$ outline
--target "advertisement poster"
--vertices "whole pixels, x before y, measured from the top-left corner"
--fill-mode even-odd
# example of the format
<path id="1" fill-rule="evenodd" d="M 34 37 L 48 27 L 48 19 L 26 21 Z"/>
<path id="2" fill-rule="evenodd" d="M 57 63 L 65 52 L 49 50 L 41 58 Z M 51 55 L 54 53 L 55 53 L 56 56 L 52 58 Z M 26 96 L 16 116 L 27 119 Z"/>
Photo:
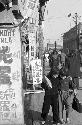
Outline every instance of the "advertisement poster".
<path id="1" fill-rule="evenodd" d="M 31 17 L 33 13 L 34 12 L 36 7 L 37 7 L 38 1 L 39 0 L 20 0 L 22 1 L 18 0 L 18 5 L 21 13 L 24 18 Z"/>
<path id="2" fill-rule="evenodd" d="M 33 85 L 37 84 L 41 84 L 42 82 L 42 71 L 41 60 L 40 59 L 36 59 L 31 61 L 32 70 L 33 84 Z"/>
<path id="3" fill-rule="evenodd" d="M 0 27 L 0 125 L 16 125 L 14 124 L 19 125 L 19 124 L 23 125 L 24 123 L 24 121 L 23 116 L 24 118 L 23 111 L 22 94 L 22 89 L 21 72 L 21 45 L 20 36 L 19 27 L 14 27 L 16 28 L 10 27 L 5 28 Z"/>
<path id="4" fill-rule="evenodd" d="M 33 33 L 29 33 L 29 37 L 28 35 L 29 39 L 29 64 L 30 66 L 30 62 L 35 59 L 36 55 L 36 38 L 35 34 L 36 36 L 35 32 Z"/>

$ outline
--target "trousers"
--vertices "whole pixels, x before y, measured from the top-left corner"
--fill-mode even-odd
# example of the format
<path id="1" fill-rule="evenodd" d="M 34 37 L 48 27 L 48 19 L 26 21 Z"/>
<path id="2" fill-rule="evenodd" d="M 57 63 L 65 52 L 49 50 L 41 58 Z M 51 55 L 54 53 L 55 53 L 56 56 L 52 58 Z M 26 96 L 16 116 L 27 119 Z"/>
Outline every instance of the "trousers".
<path id="1" fill-rule="evenodd" d="M 43 107 L 42 108 L 42 112 L 41 116 L 45 121 L 47 118 L 47 116 L 49 112 L 50 106 L 51 104 L 53 115 L 53 121 L 57 123 L 58 121 L 59 123 L 59 116 L 58 103 L 58 94 L 57 93 L 55 94 L 47 94 L 45 93 Z"/>
<path id="2" fill-rule="evenodd" d="M 73 94 L 69 94 L 69 91 L 67 92 L 67 91 L 62 91 L 62 111 L 64 109 L 64 105 L 65 105 L 65 109 L 66 109 L 66 118 L 69 118 L 70 117 L 70 113 L 72 112 L 72 102 L 73 102 Z M 62 115 L 63 115 L 63 114 Z M 63 117 L 63 116 L 62 116 Z"/>

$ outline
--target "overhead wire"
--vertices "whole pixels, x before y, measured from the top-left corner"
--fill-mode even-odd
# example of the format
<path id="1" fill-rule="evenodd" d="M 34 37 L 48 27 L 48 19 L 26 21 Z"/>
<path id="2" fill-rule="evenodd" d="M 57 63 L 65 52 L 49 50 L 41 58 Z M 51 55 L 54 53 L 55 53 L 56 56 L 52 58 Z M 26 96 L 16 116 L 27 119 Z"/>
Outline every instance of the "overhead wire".
<path id="1" fill-rule="evenodd" d="M 54 15 L 52 17 L 49 17 L 49 18 L 45 18 L 44 21 L 55 20 L 55 19 L 62 19 L 69 16 L 68 15 L 63 14 L 65 16 L 55 17 Z M 74 3 L 71 4 L 71 6 L 74 6 L 80 3 L 80 2 L 82 2 L 81 0 L 78 0 L 78 1 L 76 0 L 76 1 L 74 1 Z M 47 10 L 47 14 L 48 14 L 48 10 Z M 76 1 L 77 1 L 77 2 Z"/>
<path id="2" fill-rule="evenodd" d="M 56 17 L 56 18 L 54 14 L 53 16 L 47 18 L 44 18 L 44 21 L 46 22 L 47 20 L 49 22 L 51 21 L 52 23 L 58 20 L 57 19 L 59 19 L 58 21 L 64 20 L 63 19 L 67 19 L 67 18 L 70 18 L 68 17 L 69 13 L 66 15 L 66 14 L 62 13 L 62 16 L 61 15 Z M 77 0 L 74 1 L 71 5 L 71 8 L 70 8 L 71 11 L 73 9 L 73 6 L 75 6 L 81 3 L 80 2 L 82 2 L 81 0 L 79 0 L 77 1 Z M 49 10 L 47 10 L 47 15 L 48 15 L 48 12 Z M 73 12 L 70 12 L 72 14 Z M 53 40 L 55 40 L 54 38 Z M 51 38 L 50 38 L 51 41 Z M 72 17 L 72 15 L 71 16 Z M 60 20 L 60 19 L 62 19 Z M 74 15 L 74 14 L 73 15 Z"/>

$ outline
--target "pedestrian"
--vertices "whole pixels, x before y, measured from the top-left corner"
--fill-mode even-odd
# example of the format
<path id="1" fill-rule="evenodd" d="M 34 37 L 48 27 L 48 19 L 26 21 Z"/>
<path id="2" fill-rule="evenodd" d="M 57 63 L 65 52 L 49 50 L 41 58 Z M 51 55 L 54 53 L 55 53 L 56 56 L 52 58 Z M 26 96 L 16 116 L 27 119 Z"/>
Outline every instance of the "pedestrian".
<path id="1" fill-rule="evenodd" d="M 46 121 L 48 113 L 49 113 L 50 105 L 52 106 L 53 118 L 53 124 L 56 124 L 57 125 L 61 123 L 62 125 L 62 121 L 60 121 L 59 112 L 58 105 L 59 107 L 58 96 L 59 92 L 58 94 L 59 90 L 59 79 L 57 74 L 54 74 L 50 71 L 48 75 L 47 74 L 47 78 L 50 79 L 47 81 L 44 79 L 42 85 L 42 86 L 45 90 L 44 102 L 43 103 L 42 112 L 41 116 L 43 119 L 42 123 L 43 125 Z M 46 83 L 46 82 L 50 82 L 48 81 L 50 80 L 51 83 L 48 84 L 51 84 L 49 87 Z M 51 85 L 53 86 L 51 87 L 50 88 Z"/>
<path id="2" fill-rule="evenodd" d="M 64 50 L 61 50 L 61 60 L 62 66 L 66 66 L 65 65 L 66 53 L 65 55 Z"/>
<path id="3" fill-rule="evenodd" d="M 60 60 L 58 52 L 54 49 L 53 51 L 49 56 L 49 65 L 51 69 L 52 74 L 59 74 L 59 66 Z"/>
<path id="4" fill-rule="evenodd" d="M 61 95 L 62 109 L 62 117 L 61 121 L 65 121 L 63 119 L 63 113 L 64 107 L 65 105 L 66 115 L 66 123 L 70 123 L 70 116 L 72 109 L 72 104 L 74 96 L 74 93 L 76 89 L 76 87 L 72 80 L 72 76 L 71 78 L 69 75 L 68 69 L 67 69 L 64 67 L 63 67 L 60 72 L 61 82 Z"/>

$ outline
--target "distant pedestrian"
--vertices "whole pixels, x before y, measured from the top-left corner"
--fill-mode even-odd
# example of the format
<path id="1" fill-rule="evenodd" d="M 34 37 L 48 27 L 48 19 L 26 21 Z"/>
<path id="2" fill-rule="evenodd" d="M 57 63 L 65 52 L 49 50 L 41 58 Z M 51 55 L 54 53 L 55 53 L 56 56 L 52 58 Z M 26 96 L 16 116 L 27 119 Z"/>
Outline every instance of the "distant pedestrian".
<path id="1" fill-rule="evenodd" d="M 54 49 L 53 51 L 49 56 L 49 65 L 51 69 L 51 72 L 54 74 L 59 74 L 59 65 L 60 61 L 58 52 Z"/>
<path id="2" fill-rule="evenodd" d="M 64 50 L 61 50 L 61 60 L 62 66 L 66 66 L 65 65 L 66 53 L 65 55 Z"/>

